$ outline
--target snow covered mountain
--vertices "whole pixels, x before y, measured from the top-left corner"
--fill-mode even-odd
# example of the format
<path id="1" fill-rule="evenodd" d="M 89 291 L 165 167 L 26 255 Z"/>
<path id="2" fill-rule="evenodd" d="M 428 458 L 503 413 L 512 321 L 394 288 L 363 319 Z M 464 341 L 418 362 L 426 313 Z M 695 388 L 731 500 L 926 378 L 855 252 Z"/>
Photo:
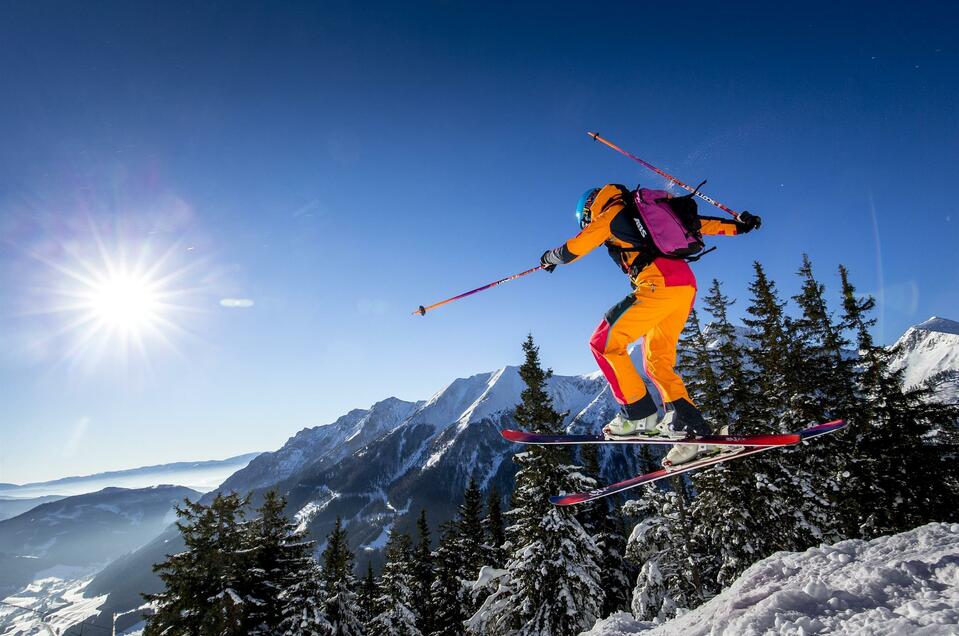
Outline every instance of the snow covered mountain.
<path id="1" fill-rule="evenodd" d="M 274 486 L 289 495 L 288 513 L 317 540 L 319 549 L 337 517 L 342 517 L 361 568 L 369 558 L 378 563 L 387 534 L 393 526 L 411 533 L 420 510 L 426 507 L 432 529 L 453 515 L 471 476 L 485 489 L 496 484 L 503 493 L 510 489 L 515 468 L 509 458 L 516 449 L 502 440 L 497 430 L 509 425 L 523 386 L 516 367 L 505 368 L 455 380 L 424 402 L 408 402 L 391 397 L 366 409 L 353 410 L 329 425 L 301 430 L 277 451 L 261 455 L 226 480 L 218 490 L 261 493 Z M 182 546 L 175 528 L 170 528 L 138 551 L 111 564 L 88 586 L 87 595 L 111 595 L 107 609 L 128 610 L 141 601 L 137 593 L 156 591 L 158 583 L 149 567 Z M 548 387 L 558 410 L 567 412 L 565 423 L 570 431 L 597 430 L 618 409 L 600 373 L 577 376 L 553 376 Z M 639 472 L 639 461 L 636 449 L 602 448 L 601 461 L 606 478 Z M 929 359 L 920 355 L 907 364 Z"/>
<path id="2" fill-rule="evenodd" d="M 959 524 L 932 523 L 901 534 L 877 538 L 871 541 L 849 540 L 796 553 L 779 552 L 753 565 L 730 587 L 700 607 L 659 626 L 637 621 L 629 614 L 621 613 L 598 622 L 596 626 L 580 636 L 621 636 L 639 634 L 650 636 L 726 634 L 899 634 L 957 635 L 959 629 Z"/>
<path id="3" fill-rule="evenodd" d="M 61 497 L 96 492 L 106 488 L 145 488 L 166 484 L 177 484 L 202 492 L 214 489 L 230 475 L 247 465 L 259 453 L 251 453 L 220 460 L 170 463 L 124 470 L 104 472 L 86 476 L 68 477 L 51 481 L 23 484 L 0 484 L 0 498 L 21 499 L 56 495 Z"/>
<path id="4" fill-rule="evenodd" d="M 499 429 L 509 425 L 523 386 L 516 367 L 507 367 L 453 381 L 425 402 L 412 403 L 390 398 L 363 410 L 352 411 L 332 424 L 300 431 L 276 452 L 264 454 L 225 481 L 219 490 L 258 493 L 275 486 L 289 495 L 288 513 L 319 542 L 318 549 L 338 516 L 343 519 L 361 566 L 370 558 L 377 564 L 389 530 L 396 526 L 412 533 L 419 510 L 427 508 L 432 529 L 453 516 L 471 477 L 476 479 L 484 489 L 496 484 L 504 494 L 510 490 L 515 469 L 508 457 L 516 450 L 499 436 Z M 111 595 L 104 611 L 130 609 L 140 602 L 139 592 L 155 591 L 159 582 L 151 574 L 151 565 L 182 546 L 176 528 L 170 528 L 138 551 L 111 564 L 97 576 L 86 590 L 86 596 Z M 565 412 L 569 429 L 594 429 L 612 417 L 617 407 L 603 378 L 597 374 L 582 376 L 553 376 L 548 387 L 558 410 Z M 603 456 L 608 474 L 639 470 L 637 455 L 613 448 Z"/>
<path id="5" fill-rule="evenodd" d="M 928 320 L 908 329 L 894 346 L 895 356 L 893 362 L 894 368 L 905 368 L 904 381 L 907 386 L 915 386 L 929 380 L 935 387 L 937 395 L 942 401 L 959 402 L 959 322 L 933 316 Z"/>
<path id="6" fill-rule="evenodd" d="M 98 492 L 75 496 L 40 505 L 20 515 L 0 522 L 0 597 L 17 590 L 45 571 L 49 573 L 71 569 L 77 572 L 100 567 L 128 551 L 135 550 L 150 540 L 174 520 L 173 507 L 185 497 L 197 497 L 199 492 L 176 486 L 159 486 L 140 490 L 109 488 Z"/>

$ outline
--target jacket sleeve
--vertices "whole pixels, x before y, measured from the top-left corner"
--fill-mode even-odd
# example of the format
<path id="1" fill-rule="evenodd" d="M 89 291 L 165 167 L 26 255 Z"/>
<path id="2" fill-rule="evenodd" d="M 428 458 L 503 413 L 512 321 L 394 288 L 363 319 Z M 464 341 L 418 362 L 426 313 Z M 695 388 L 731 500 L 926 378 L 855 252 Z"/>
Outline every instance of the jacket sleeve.
<path id="1" fill-rule="evenodd" d="M 625 196 L 629 191 L 622 186 L 610 184 L 603 187 L 595 198 L 590 208 L 591 222 L 575 236 L 567 241 L 561 246 L 544 255 L 547 261 L 553 264 L 564 264 L 569 263 L 585 255 L 608 240 L 611 236 L 610 224 L 613 219 L 626 205 Z"/>
<path id="2" fill-rule="evenodd" d="M 731 218 L 725 218 L 700 216 L 701 228 L 702 235 L 719 235 L 732 236 L 743 233 L 743 224 Z"/>

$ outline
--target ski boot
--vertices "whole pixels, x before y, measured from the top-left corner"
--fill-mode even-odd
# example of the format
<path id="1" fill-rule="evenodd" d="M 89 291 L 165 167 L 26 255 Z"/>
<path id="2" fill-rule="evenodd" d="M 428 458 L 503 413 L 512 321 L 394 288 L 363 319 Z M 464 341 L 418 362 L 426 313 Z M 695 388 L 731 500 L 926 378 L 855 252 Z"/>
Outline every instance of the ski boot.
<path id="1" fill-rule="evenodd" d="M 657 407 L 648 393 L 637 402 L 624 406 L 621 412 L 616 415 L 603 429 L 603 433 L 608 439 L 653 437 L 663 435 L 662 422 L 659 417 Z"/>
<path id="2" fill-rule="evenodd" d="M 696 406 L 683 397 L 667 404 L 670 409 L 667 413 L 665 427 L 668 431 L 668 435 L 677 439 L 688 438 L 711 434 L 711 429 Z M 714 446 L 690 444 L 674 445 L 661 462 L 663 467 L 667 469 L 691 462 L 709 455 L 718 447 Z"/>

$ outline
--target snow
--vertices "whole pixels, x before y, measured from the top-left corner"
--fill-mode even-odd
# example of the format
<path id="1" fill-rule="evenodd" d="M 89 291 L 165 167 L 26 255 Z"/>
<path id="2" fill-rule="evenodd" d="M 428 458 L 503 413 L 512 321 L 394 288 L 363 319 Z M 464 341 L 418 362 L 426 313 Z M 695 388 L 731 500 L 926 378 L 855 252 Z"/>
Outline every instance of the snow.
<path id="1" fill-rule="evenodd" d="M 373 551 L 382 550 L 386 545 L 388 541 L 390 533 L 393 527 L 393 523 L 389 523 L 383 527 L 381 534 L 372 542 L 363 546 L 362 549 L 366 551 Z"/>
<path id="2" fill-rule="evenodd" d="M 948 334 L 959 335 L 959 322 L 943 318 L 932 316 L 931 318 L 915 326 L 916 329 L 938 332 Z"/>
<path id="3" fill-rule="evenodd" d="M 907 387 L 915 386 L 936 375 L 949 375 L 948 381 L 938 387 L 939 399 L 951 402 L 959 402 L 959 323 L 938 317 L 934 317 L 909 329 L 896 343 L 897 352 L 891 363 L 894 369 L 905 368 L 903 379 Z"/>
<path id="4" fill-rule="evenodd" d="M 641 633 L 648 636 L 689 635 L 827 634 L 940 635 L 959 636 L 959 524 L 932 523 L 914 530 L 869 541 L 850 540 L 797 553 L 779 552 L 751 566 L 732 586 L 702 606 L 658 626 L 632 619 L 622 612 L 601 621 L 581 636 L 615 636 Z"/>
<path id="5" fill-rule="evenodd" d="M 28 635 L 62 633 L 66 628 L 96 615 L 100 607 L 107 599 L 106 595 L 89 598 L 83 598 L 83 592 L 92 577 L 79 580 L 62 579 L 57 577 L 50 577 L 35 581 L 22 591 L 2 599 L 0 606 L 0 632 L 6 636 L 24 636 Z M 98 622 L 89 624 L 96 624 L 109 632 L 109 626 Z M 94 630 L 101 633 L 105 630 Z"/>

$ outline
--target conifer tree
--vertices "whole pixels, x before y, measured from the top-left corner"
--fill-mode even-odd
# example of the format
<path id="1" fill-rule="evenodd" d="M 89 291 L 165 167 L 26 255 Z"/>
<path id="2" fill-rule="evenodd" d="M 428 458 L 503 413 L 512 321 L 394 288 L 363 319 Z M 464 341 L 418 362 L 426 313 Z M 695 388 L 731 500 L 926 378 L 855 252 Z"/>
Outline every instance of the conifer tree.
<path id="1" fill-rule="evenodd" d="M 493 485 L 490 490 L 487 500 L 487 513 L 484 524 L 488 548 L 486 562 L 497 568 L 503 567 L 505 560 L 505 553 L 503 547 L 506 541 L 502 507 L 502 499 L 497 487 Z"/>
<path id="2" fill-rule="evenodd" d="M 727 483 L 740 483 L 751 489 L 752 497 L 738 504 L 724 499 L 719 475 L 705 478 L 714 480 L 713 491 L 715 495 L 712 512 L 702 519 L 720 519 L 724 509 L 747 508 L 748 512 L 736 510 L 727 529 L 731 532 L 741 532 L 742 549 L 725 556 L 727 576 L 736 576 L 754 560 L 768 556 L 772 551 L 804 549 L 816 539 L 817 524 L 805 516 L 806 505 L 797 508 L 797 502 L 807 493 L 821 503 L 810 483 L 811 478 L 797 455 L 803 449 L 778 449 L 774 452 L 754 456 L 727 468 Z M 790 337 L 793 332 L 774 283 L 768 279 L 760 263 L 755 261 L 750 303 L 746 310 L 751 317 L 744 320 L 749 329 L 746 356 L 749 363 L 745 368 L 746 385 L 749 390 L 748 403 L 743 407 L 737 433 L 790 432 L 808 425 L 802 403 L 804 370 L 802 362 L 802 348 Z M 714 526 L 709 529 L 714 533 L 719 529 Z"/>
<path id="3" fill-rule="evenodd" d="M 386 561 L 379 585 L 379 594 L 376 601 L 376 614 L 368 626 L 367 632 L 372 636 L 422 636 L 416 625 L 416 617 L 412 609 L 413 605 L 414 583 L 412 542 L 410 536 L 393 528 L 390 533 L 386 548 Z"/>
<path id="4" fill-rule="evenodd" d="M 855 387 L 854 362 L 845 352 L 850 342 L 844 337 L 842 326 L 834 324 L 825 299 L 824 287 L 814 276 L 810 259 L 805 253 L 798 273 L 802 281 L 800 293 L 793 297 L 802 313 L 791 323 L 794 346 L 803 351 L 802 382 L 794 399 L 802 408 L 807 425 L 838 418 L 855 419 L 862 410 Z M 837 509 L 846 497 L 837 479 L 839 471 L 850 462 L 851 449 L 845 431 L 817 441 L 815 452 L 792 449 L 787 454 L 793 462 L 802 464 L 802 471 L 809 476 L 808 485 L 795 492 L 795 506 L 802 510 L 803 519 L 808 523 L 807 544 L 823 541 L 834 542 L 843 538 L 842 521 Z"/>
<path id="5" fill-rule="evenodd" d="M 354 575 L 354 555 L 349 549 L 346 532 L 338 516 L 333 529 L 327 538 L 327 543 L 320 557 L 321 563 L 320 578 L 324 604 L 324 613 L 329 624 L 331 636 L 360 636 L 364 632 L 362 618 L 358 614 L 359 600 L 356 590 L 356 581 Z"/>
<path id="6" fill-rule="evenodd" d="M 368 625 L 372 620 L 376 614 L 376 600 L 378 596 L 378 589 L 375 578 L 371 561 L 368 561 L 367 571 L 359 590 L 357 599 L 360 612 L 360 617 L 364 625 Z"/>
<path id="7" fill-rule="evenodd" d="M 592 626 L 599 616 L 602 597 L 599 564 L 602 556 L 593 539 L 581 526 L 573 510 L 553 506 L 548 499 L 551 494 L 588 489 L 596 483 L 582 475 L 580 467 L 570 464 L 569 451 L 560 447 L 534 447 L 513 457 L 520 467 L 516 477 L 512 509 L 508 514 L 514 523 L 507 530 L 509 556 L 505 571 L 495 578 L 497 589 L 487 597 L 482 606 L 466 623 L 470 632 L 487 635 L 514 633 L 523 635 L 562 636 L 577 633 Z M 563 427 L 563 417 L 555 411 L 546 389 L 552 371 L 542 369 L 537 348 L 530 335 L 523 345 L 526 360 L 518 372 L 526 385 L 515 413 L 515 420 L 522 427 L 540 432 L 560 432 Z"/>
<path id="8" fill-rule="evenodd" d="M 484 531 L 482 493 L 475 479 L 471 478 L 463 496 L 463 503 L 459 506 L 458 515 L 459 537 L 458 541 L 462 562 L 462 577 L 467 580 L 475 580 L 482 566 L 486 563 L 487 553 Z"/>
<path id="9" fill-rule="evenodd" d="M 248 499 L 235 494 L 219 495 L 207 506 L 185 499 L 183 505 L 176 508 L 177 526 L 186 545 L 186 550 L 168 557 L 153 568 L 165 585 L 164 592 L 143 597 L 156 608 L 155 614 L 149 618 L 144 633 L 148 635 L 237 635 L 249 633 L 254 626 L 247 617 L 246 601 L 237 590 L 242 590 L 248 586 L 248 561 L 245 556 L 243 531 L 241 524 Z"/>
<path id="10" fill-rule="evenodd" d="M 714 428 L 718 429 L 738 423 L 747 409 L 751 397 L 744 367 L 744 354 L 737 339 L 737 333 L 729 318 L 728 311 L 735 301 L 723 294 L 720 281 L 713 279 L 710 289 L 704 300 L 705 306 L 714 319 L 710 324 L 709 336 L 715 343 L 711 358 L 712 365 L 718 378 L 719 390 L 719 412 L 711 414 Z M 700 368 L 700 374 L 708 374 L 706 368 Z"/>
<path id="11" fill-rule="evenodd" d="M 780 300 L 775 285 L 767 276 L 761 264 L 757 260 L 754 264 L 755 276 L 749 287 L 752 296 L 750 304 L 745 311 L 752 317 L 743 319 L 749 330 L 748 336 L 749 344 L 746 353 L 750 369 L 747 376 L 747 383 L 750 389 L 748 403 L 744 405 L 739 424 L 744 429 L 740 433 L 758 433 L 787 432 L 795 429 L 800 420 L 789 415 L 788 406 L 796 389 L 795 368 L 790 365 L 794 360 L 791 356 L 784 302 Z"/>
<path id="12" fill-rule="evenodd" d="M 601 554 L 599 564 L 601 575 L 600 583 L 603 594 L 600 616 L 605 616 L 628 609 L 632 588 L 633 572 L 626 558 L 626 527 L 624 518 L 620 508 L 621 502 L 618 497 L 607 497 L 578 508 L 578 517 L 585 530 L 592 536 Z M 582 457 L 586 474 L 595 480 L 600 477 L 599 449 L 598 445 L 585 445 L 582 449 Z"/>
<path id="13" fill-rule="evenodd" d="M 311 559 L 310 567 L 302 572 L 295 582 L 282 592 L 282 620 L 276 633 L 286 636 L 327 636 L 333 632 L 333 627 L 325 616 L 326 606 L 320 580 L 320 570 L 317 564 Z"/>
<path id="14" fill-rule="evenodd" d="M 844 267 L 840 267 L 843 303 L 843 327 L 855 333 L 860 356 L 858 377 L 859 389 L 864 401 L 860 415 L 850 427 L 849 436 L 855 451 L 844 471 L 845 504 L 842 509 L 848 533 L 865 538 L 902 531 L 932 521 L 952 521 L 958 517 L 953 503 L 959 493 L 959 479 L 955 459 L 929 439 L 931 430 L 955 426 L 957 408 L 936 402 L 927 387 L 907 389 L 903 385 L 903 370 L 893 370 L 890 363 L 894 352 L 875 344 L 869 330 L 875 321 L 869 315 L 875 304 L 872 298 L 859 299 Z"/>
<path id="15" fill-rule="evenodd" d="M 418 541 L 414 551 L 413 566 L 414 581 L 413 610 L 417 620 L 417 626 L 424 635 L 432 632 L 432 617 L 434 608 L 431 601 L 431 590 L 435 575 L 432 554 L 430 533 L 425 510 L 423 508 L 417 521 Z"/>
<path id="16" fill-rule="evenodd" d="M 262 504 L 256 511 L 258 516 L 245 526 L 244 543 L 248 556 L 253 560 L 247 572 L 249 585 L 245 595 L 251 600 L 248 618 L 257 626 L 252 633 L 275 634 L 283 617 L 284 593 L 295 585 L 302 577 L 312 575 L 315 564 L 311 554 L 314 542 L 306 540 L 304 531 L 297 531 L 295 526 L 285 517 L 286 498 L 279 495 L 275 489 L 266 492 Z"/>
<path id="17" fill-rule="evenodd" d="M 717 429 L 731 424 L 719 377 L 714 366 L 714 352 L 710 350 L 708 341 L 702 329 L 696 309 L 692 309 L 677 346 L 677 361 L 676 370 L 681 376 L 693 402 L 697 405 L 706 419 L 712 422 Z"/>
<path id="18" fill-rule="evenodd" d="M 431 636 L 456 636 L 464 632 L 463 623 L 465 619 L 466 592 L 463 581 L 460 577 L 462 562 L 458 548 L 458 524 L 452 520 L 443 523 L 440 527 L 440 538 L 437 549 L 433 556 L 433 561 L 435 568 L 435 576 L 430 593 L 430 600 L 434 611 L 431 621 Z"/>
<path id="19" fill-rule="evenodd" d="M 692 573 L 689 568 L 693 556 L 677 531 L 681 526 L 679 502 L 682 495 L 674 490 L 662 490 L 651 484 L 639 499 L 628 502 L 625 507 L 627 514 L 639 516 L 640 520 L 631 535 L 627 550 L 627 557 L 641 566 L 633 593 L 632 610 L 635 616 L 641 620 L 662 622 L 674 617 L 683 610 L 693 608 L 702 601 L 699 591 L 695 589 Z"/>

